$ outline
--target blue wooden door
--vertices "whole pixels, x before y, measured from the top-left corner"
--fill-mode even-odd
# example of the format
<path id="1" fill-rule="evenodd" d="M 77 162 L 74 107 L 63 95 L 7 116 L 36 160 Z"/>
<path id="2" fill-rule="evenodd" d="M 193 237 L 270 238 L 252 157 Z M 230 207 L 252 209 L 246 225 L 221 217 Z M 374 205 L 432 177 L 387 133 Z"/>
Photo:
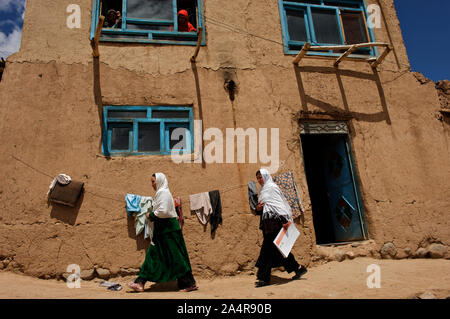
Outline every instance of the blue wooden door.
<path id="1" fill-rule="evenodd" d="M 354 174 L 354 169 L 347 135 L 341 134 L 335 134 L 326 139 L 322 149 L 322 158 L 324 162 L 324 172 L 327 189 L 327 194 L 334 231 L 334 235 L 336 242 L 340 242 L 361 240 L 365 239 L 363 228 L 362 210 L 357 188 L 358 186 Z"/>

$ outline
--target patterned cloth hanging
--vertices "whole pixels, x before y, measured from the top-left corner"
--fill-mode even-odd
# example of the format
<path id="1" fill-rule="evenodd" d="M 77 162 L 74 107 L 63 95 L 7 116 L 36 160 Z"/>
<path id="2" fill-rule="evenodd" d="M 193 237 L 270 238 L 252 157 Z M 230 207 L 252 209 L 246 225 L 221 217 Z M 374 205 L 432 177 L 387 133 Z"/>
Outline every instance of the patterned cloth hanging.
<path id="1" fill-rule="evenodd" d="M 300 198 L 299 198 L 297 186 L 294 179 L 293 173 L 291 171 L 283 173 L 273 176 L 273 180 L 279 187 L 286 198 L 292 210 L 292 214 L 294 219 L 300 216 L 304 211 Z"/>

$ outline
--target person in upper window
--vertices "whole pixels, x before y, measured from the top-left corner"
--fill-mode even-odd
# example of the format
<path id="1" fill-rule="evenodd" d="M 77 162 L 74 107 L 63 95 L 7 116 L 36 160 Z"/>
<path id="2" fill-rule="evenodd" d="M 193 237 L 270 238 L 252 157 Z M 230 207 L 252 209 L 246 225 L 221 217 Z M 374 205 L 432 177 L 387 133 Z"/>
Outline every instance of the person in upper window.
<path id="1" fill-rule="evenodd" d="M 121 21 L 122 23 L 121 13 L 120 11 L 113 9 L 109 9 L 111 10 L 108 10 L 105 21 L 103 27 L 108 28 L 121 28 Z"/>
<path id="2" fill-rule="evenodd" d="M 183 9 L 179 11 L 177 15 L 178 19 L 178 31 L 181 32 L 196 32 L 196 28 L 189 22 L 189 15 L 187 11 Z"/>

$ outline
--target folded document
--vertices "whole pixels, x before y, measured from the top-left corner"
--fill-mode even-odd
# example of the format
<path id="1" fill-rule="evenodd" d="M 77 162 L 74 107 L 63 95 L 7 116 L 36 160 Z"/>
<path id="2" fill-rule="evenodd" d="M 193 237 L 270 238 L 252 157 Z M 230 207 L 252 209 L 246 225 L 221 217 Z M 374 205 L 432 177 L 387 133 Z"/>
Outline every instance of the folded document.
<path id="1" fill-rule="evenodd" d="M 300 233 L 295 226 L 294 223 L 291 222 L 287 230 L 283 228 L 280 231 L 274 241 L 275 246 L 276 246 L 284 257 L 287 258 L 294 244 L 298 237 L 299 237 Z"/>

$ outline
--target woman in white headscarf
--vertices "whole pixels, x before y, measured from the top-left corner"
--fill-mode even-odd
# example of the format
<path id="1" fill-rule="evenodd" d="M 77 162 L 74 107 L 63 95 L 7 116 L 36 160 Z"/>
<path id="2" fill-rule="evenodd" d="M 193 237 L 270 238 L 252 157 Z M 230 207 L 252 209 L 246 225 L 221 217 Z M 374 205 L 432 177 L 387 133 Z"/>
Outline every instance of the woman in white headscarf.
<path id="1" fill-rule="evenodd" d="M 283 266 L 287 272 L 296 272 L 292 279 L 298 279 L 307 272 L 306 267 L 298 264 L 291 252 L 285 259 L 273 242 L 282 227 L 287 228 L 293 220 L 290 206 L 282 192 L 272 179 L 269 172 L 265 169 L 260 169 L 256 174 L 257 179 L 261 187 L 256 213 L 261 216 L 260 227 L 263 233 L 263 242 L 259 257 L 256 263 L 256 267 L 258 267 L 256 287 L 262 287 L 270 284 L 271 268 Z"/>
<path id="2" fill-rule="evenodd" d="M 167 177 L 161 173 L 157 173 L 152 175 L 152 186 L 157 191 L 153 205 L 153 211 L 147 217 L 154 222 L 153 240 L 154 244 L 150 246 L 146 254 L 145 260 L 135 281 L 129 285 L 134 291 L 142 292 L 147 281 L 160 283 L 172 281 L 177 279 L 180 291 L 190 291 L 198 289 L 192 273 L 189 257 L 178 220 L 173 198 L 168 186 Z"/>

